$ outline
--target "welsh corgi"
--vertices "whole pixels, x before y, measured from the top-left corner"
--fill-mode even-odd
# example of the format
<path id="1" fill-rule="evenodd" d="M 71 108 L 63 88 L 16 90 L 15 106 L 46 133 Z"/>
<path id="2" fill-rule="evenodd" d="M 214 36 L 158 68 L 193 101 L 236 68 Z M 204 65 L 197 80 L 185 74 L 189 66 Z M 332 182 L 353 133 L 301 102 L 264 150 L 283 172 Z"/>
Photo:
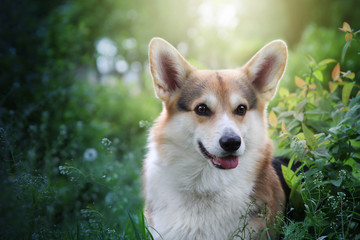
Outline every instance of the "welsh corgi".
<path id="1" fill-rule="evenodd" d="M 263 47 L 243 66 L 236 69 L 214 70 L 198 70 L 186 60 L 171 44 L 160 38 L 153 38 L 149 46 L 149 61 L 155 94 L 163 102 L 163 110 L 150 131 L 148 139 L 148 151 L 143 166 L 143 192 L 145 200 L 145 216 L 154 238 L 169 240 L 185 239 L 190 240 L 258 239 L 263 236 L 268 239 L 274 237 L 274 232 L 269 229 L 275 224 L 277 217 L 284 212 L 286 198 L 278 177 L 272 165 L 273 144 L 268 136 L 267 105 L 276 92 L 278 84 L 284 73 L 287 62 L 287 47 L 284 41 L 278 40 L 273 41 Z"/>

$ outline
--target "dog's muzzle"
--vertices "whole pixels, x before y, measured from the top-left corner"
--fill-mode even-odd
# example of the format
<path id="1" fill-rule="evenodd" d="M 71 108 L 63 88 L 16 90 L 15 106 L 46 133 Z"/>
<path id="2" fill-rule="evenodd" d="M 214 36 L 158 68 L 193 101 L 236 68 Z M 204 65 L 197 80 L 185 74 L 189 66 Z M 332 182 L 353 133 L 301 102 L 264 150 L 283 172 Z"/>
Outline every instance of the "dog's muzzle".
<path id="1" fill-rule="evenodd" d="M 204 157 L 210 160 L 215 167 L 221 169 L 232 169 L 237 167 L 238 163 L 238 157 L 236 156 L 231 155 L 223 157 L 218 157 L 214 155 L 209 153 L 202 143 L 201 141 L 198 142 L 199 148 Z M 236 149 L 236 150 L 240 147 L 240 143 L 239 145 Z M 236 147 L 232 146 L 231 147 L 233 149 Z M 230 147 L 230 146 L 228 147 L 229 149 Z"/>

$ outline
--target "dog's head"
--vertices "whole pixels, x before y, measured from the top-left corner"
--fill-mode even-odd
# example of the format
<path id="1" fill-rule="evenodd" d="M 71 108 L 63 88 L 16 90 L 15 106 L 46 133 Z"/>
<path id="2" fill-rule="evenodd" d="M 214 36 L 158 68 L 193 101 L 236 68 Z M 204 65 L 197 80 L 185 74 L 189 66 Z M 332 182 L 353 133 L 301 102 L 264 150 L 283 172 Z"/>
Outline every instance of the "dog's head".
<path id="1" fill-rule="evenodd" d="M 183 58 L 175 48 L 163 39 L 155 38 L 150 43 L 149 51 L 150 67 L 156 95 L 163 101 L 164 110 L 162 117 L 162 140 L 164 144 L 176 145 L 176 149 L 180 149 L 185 153 L 198 154 L 200 158 L 205 159 L 212 165 L 221 169 L 232 169 L 237 167 L 239 160 L 251 150 L 256 156 L 256 151 L 264 147 L 267 137 L 266 105 L 275 94 L 278 83 L 284 72 L 287 59 L 287 48 L 285 43 L 279 40 L 271 42 L 265 46 L 241 68 L 230 70 L 198 70 Z"/>

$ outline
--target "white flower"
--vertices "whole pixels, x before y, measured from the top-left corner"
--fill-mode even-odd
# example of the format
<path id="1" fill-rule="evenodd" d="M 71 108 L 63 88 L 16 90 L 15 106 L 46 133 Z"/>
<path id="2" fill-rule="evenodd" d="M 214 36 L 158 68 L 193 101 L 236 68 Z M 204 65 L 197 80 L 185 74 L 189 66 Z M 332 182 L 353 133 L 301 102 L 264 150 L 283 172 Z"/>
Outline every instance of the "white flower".
<path id="1" fill-rule="evenodd" d="M 107 138 L 103 138 L 102 141 L 101 141 L 104 146 L 110 146 L 112 142 Z"/>
<path id="2" fill-rule="evenodd" d="M 97 151 L 95 151 L 97 150 L 93 148 L 89 148 L 85 150 L 84 155 L 83 153 L 84 160 L 89 161 L 95 161 L 98 155 Z"/>

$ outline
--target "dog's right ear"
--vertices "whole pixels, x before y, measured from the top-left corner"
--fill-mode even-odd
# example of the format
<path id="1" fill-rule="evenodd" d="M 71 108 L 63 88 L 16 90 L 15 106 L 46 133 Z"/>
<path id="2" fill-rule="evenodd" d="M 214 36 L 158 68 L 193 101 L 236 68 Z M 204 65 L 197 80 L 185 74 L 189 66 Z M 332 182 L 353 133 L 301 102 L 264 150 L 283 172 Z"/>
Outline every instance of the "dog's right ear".
<path id="1" fill-rule="evenodd" d="M 149 55 L 150 69 L 153 80 L 155 92 L 158 98 L 165 102 L 170 100 L 177 92 L 183 85 L 189 73 L 195 69 L 191 64 L 187 62 L 181 54 L 170 44 L 166 41 L 160 38 L 153 38 L 150 43 L 149 48 Z"/>
<path id="2" fill-rule="evenodd" d="M 256 90 L 261 94 L 261 98 L 267 102 L 270 101 L 276 92 L 278 84 L 284 73 L 286 67 L 287 61 L 287 47 L 286 43 L 280 40 L 275 40 L 266 45 L 253 56 L 244 67 L 245 70 L 250 81 Z"/>

